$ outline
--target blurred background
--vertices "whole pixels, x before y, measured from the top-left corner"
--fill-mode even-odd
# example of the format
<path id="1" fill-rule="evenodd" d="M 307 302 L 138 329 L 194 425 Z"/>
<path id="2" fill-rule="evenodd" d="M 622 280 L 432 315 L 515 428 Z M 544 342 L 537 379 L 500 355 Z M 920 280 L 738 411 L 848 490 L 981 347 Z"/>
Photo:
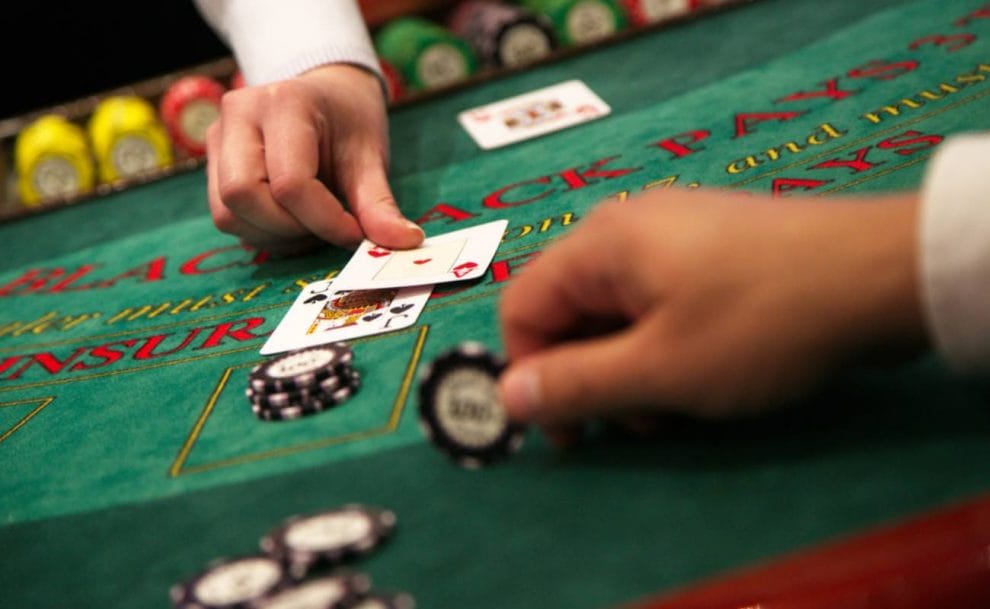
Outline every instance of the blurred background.
<path id="1" fill-rule="evenodd" d="M 192 0 L 137 1 L 107 0 L 92 2 L 73 2 L 62 0 L 53 2 L 9 2 L 4 5 L 4 32 L 0 39 L 0 49 L 6 60 L 4 95 L 0 95 L 0 120 L 110 89 L 230 55 L 229 51 L 199 15 Z"/>

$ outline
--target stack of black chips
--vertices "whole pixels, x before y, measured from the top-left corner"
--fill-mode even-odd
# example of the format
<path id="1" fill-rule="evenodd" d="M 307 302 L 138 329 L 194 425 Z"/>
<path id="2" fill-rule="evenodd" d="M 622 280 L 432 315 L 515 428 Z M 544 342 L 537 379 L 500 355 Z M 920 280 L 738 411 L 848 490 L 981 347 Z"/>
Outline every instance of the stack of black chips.
<path id="1" fill-rule="evenodd" d="M 359 390 L 361 382 L 360 374 L 353 366 L 353 351 L 346 343 L 334 343 L 293 351 L 276 357 L 254 368 L 251 372 L 246 393 L 254 413 L 259 419 L 270 421 L 297 419 L 331 409 L 345 402 Z"/>

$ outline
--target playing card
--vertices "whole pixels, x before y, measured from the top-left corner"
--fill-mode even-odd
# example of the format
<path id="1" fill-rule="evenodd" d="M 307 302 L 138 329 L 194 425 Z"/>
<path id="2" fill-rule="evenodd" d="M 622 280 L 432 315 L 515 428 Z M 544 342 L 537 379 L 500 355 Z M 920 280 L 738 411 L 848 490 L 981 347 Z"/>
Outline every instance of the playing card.
<path id="1" fill-rule="evenodd" d="M 539 136 L 603 117 L 611 112 L 611 108 L 580 80 L 573 80 L 463 112 L 458 116 L 458 120 L 480 147 L 486 150 L 496 148 Z"/>
<path id="2" fill-rule="evenodd" d="M 484 274 L 493 257 L 508 224 L 507 219 L 492 222 L 428 238 L 418 248 L 407 250 L 392 250 L 378 246 L 367 240 L 362 243 L 350 260 L 334 280 L 335 288 L 365 289 L 427 285 L 475 278 Z"/>
<path id="3" fill-rule="evenodd" d="M 357 291 L 337 289 L 334 281 L 319 281 L 307 285 L 297 298 L 260 351 L 263 356 L 296 349 L 383 333 L 408 327 L 414 324 L 425 305 L 433 289 L 432 285 L 403 288 L 387 288 Z"/>

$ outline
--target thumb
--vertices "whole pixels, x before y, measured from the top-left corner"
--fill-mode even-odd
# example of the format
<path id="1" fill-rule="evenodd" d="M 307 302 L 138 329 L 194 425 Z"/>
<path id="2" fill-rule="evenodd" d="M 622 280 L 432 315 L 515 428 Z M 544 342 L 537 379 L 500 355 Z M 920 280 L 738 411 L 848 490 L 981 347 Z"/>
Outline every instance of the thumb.
<path id="1" fill-rule="evenodd" d="M 511 419 L 523 422 L 532 422 L 544 425 L 574 422 L 623 407 L 632 407 L 643 403 L 650 371 L 646 366 L 645 352 L 634 328 L 620 332 L 577 342 L 563 343 L 547 350 L 532 354 L 512 363 L 502 376 L 499 385 L 501 401 Z"/>
<path id="2" fill-rule="evenodd" d="M 381 246 L 398 249 L 406 249 L 418 246 L 424 240 L 424 230 L 406 218 L 401 212 L 389 186 L 384 166 L 379 161 L 365 165 L 346 181 L 345 194 L 350 208 L 368 239 Z"/>

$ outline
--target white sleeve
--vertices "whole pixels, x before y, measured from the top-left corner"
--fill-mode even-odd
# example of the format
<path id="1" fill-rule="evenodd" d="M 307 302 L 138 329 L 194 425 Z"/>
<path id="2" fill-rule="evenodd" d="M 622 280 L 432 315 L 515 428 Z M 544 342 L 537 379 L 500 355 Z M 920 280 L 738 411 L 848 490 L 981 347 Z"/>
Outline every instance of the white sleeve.
<path id="1" fill-rule="evenodd" d="M 938 351 L 951 367 L 963 374 L 990 375 L 990 134 L 971 134 L 954 137 L 942 144 L 928 165 L 921 194 L 921 235 L 920 263 L 922 296 L 930 334 Z"/>
<path id="2" fill-rule="evenodd" d="M 347 63 L 363 67 L 381 77 L 380 68 L 367 28 L 355 0 L 193 0 L 206 21 L 231 48 L 246 82 L 253 86 L 292 77 L 318 66 L 330 63 Z"/>

